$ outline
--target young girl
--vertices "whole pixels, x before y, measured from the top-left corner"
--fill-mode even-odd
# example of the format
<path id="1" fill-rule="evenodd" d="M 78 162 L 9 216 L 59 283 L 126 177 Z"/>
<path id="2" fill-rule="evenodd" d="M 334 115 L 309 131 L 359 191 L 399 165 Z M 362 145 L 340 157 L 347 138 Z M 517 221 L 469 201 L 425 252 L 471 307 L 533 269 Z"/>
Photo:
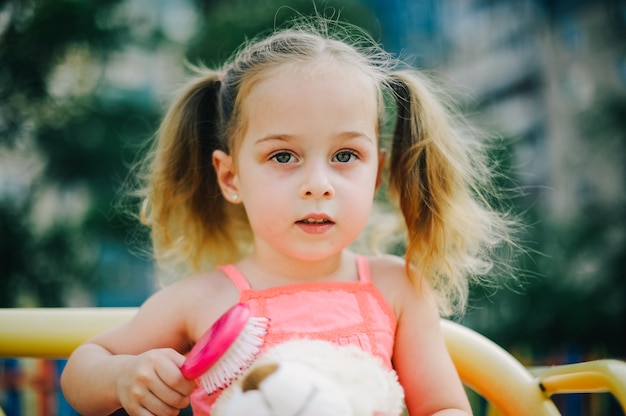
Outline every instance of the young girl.
<path id="1" fill-rule="evenodd" d="M 174 415 L 190 401 L 196 415 L 209 413 L 217 394 L 207 396 L 194 382 L 185 380 L 179 370 L 185 355 L 204 332 L 234 303 L 247 302 L 255 314 L 272 320 L 263 348 L 296 337 L 318 338 L 341 344 L 354 344 L 380 358 L 390 368 L 394 368 L 405 391 L 409 415 L 466 415 L 472 413 L 461 383 L 445 347 L 439 324 L 440 315 L 463 310 L 469 278 L 489 269 L 488 255 L 496 244 L 506 239 L 506 220 L 489 208 L 480 192 L 488 171 L 479 147 L 457 133 L 447 109 L 436 97 L 425 78 L 412 68 L 401 68 L 374 44 L 356 46 L 329 36 L 326 31 L 300 27 L 281 30 L 244 48 L 219 71 L 204 70 L 183 90 L 165 117 L 149 163 L 143 219 L 151 227 L 155 256 L 162 262 L 187 265 L 198 273 L 163 289 L 148 299 L 131 322 L 86 342 L 73 353 L 61 378 L 66 399 L 83 415 L 106 414 L 122 407 L 131 415 Z M 406 231 L 406 258 L 388 256 L 361 257 L 348 249 L 366 227 L 387 160 L 389 196 L 402 212 Z M 389 150 L 382 136 L 388 102 L 393 102 L 394 127 Z"/>

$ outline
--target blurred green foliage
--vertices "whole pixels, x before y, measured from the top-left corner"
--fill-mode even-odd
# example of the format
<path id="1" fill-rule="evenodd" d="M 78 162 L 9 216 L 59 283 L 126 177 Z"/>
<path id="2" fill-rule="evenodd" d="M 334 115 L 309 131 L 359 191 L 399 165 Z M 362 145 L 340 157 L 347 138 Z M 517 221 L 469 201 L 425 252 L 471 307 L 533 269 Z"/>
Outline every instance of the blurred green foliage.
<path id="1" fill-rule="evenodd" d="M 470 325 L 507 348 L 520 351 L 526 358 L 556 354 L 557 360 L 568 354 L 597 355 L 604 357 L 626 357 L 626 283 L 623 278 L 626 267 L 626 189 L 619 190 L 619 195 L 611 201 L 601 201 L 592 197 L 578 211 L 578 215 L 566 221 L 556 218 L 548 218 L 545 208 L 540 203 L 541 193 L 549 190 L 536 188 L 518 197 L 516 208 L 527 227 L 521 236 L 527 252 L 519 258 L 518 271 L 519 281 L 507 290 L 495 291 L 491 288 L 474 288 L 475 303 L 465 318 Z M 626 96 L 612 92 L 599 95 L 597 101 L 580 115 L 577 127 L 583 132 L 590 147 L 603 149 L 619 160 L 626 160 Z M 512 140 L 509 146 L 497 158 L 505 162 L 502 168 L 505 174 L 515 177 L 515 172 L 507 155 L 514 153 Z M 626 183 L 626 164 L 618 167 L 623 179 L 622 184 Z"/>
<path id="2" fill-rule="evenodd" d="M 61 306 L 65 304 L 68 290 L 76 284 L 97 290 L 111 287 L 121 279 L 116 268 L 99 267 L 105 246 L 143 244 L 146 249 L 146 240 L 136 241 L 135 224 L 128 221 L 126 209 L 136 211 L 136 207 L 120 206 L 122 186 L 146 141 L 157 129 L 162 110 L 154 92 L 126 90 L 108 82 L 106 69 L 117 57 L 118 52 L 134 48 L 154 53 L 162 49 L 174 49 L 190 64 L 217 65 L 229 56 L 243 41 L 298 17 L 319 14 L 356 24 L 375 34 L 376 19 L 359 1 L 327 1 L 317 5 L 309 0 L 291 1 L 288 7 L 281 1 L 198 1 L 192 4 L 198 12 L 196 34 L 185 43 L 171 41 L 158 21 L 163 13 L 171 12 L 166 3 L 146 4 L 116 0 L 81 1 L 63 0 L 18 1 L 9 0 L 0 5 L 0 11 L 6 22 L 0 30 L 0 149 L 5 160 L 14 159 L 11 168 L 5 166 L 5 191 L 0 193 L 0 256 L 3 266 L 0 282 L 0 307 L 32 305 Z M 135 73 L 146 72 L 149 68 L 132 68 Z M 172 87 L 180 80 L 172 79 Z"/>
<path id="3" fill-rule="evenodd" d="M 0 216 L 2 223 L 0 235 L 0 254 L 3 264 L 0 286 L 0 306 L 16 306 L 21 301 L 47 306 L 62 306 L 64 290 L 73 281 L 89 281 L 93 266 L 93 256 L 90 252 L 98 238 L 111 234 L 117 237 L 123 235 L 121 230 L 111 226 L 110 205 L 119 183 L 126 170 L 121 156 L 124 143 L 118 128 L 140 113 L 154 120 L 153 109 L 115 103 L 106 103 L 98 94 L 78 94 L 62 98 L 50 95 L 50 79 L 64 58 L 74 50 L 89 51 L 94 62 L 105 62 L 110 52 L 129 40 L 126 28 L 122 25 L 104 24 L 120 1 L 114 0 L 89 2 L 59 1 L 22 2 L 18 1 L 3 2 L 2 11 L 6 21 L 0 42 L 0 119 L 0 144 L 5 154 L 11 153 L 23 161 L 11 171 L 3 170 L 4 175 L 16 174 L 19 178 L 4 178 L 5 189 L 0 198 Z M 87 207 L 88 213 L 72 212 L 73 200 Z M 43 224 L 40 220 L 47 213 L 50 218 Z M 26 174 L 28 180 L 20 180 L 19 176 Z M 94 137 L 104 138 L 95 144 Z"/>

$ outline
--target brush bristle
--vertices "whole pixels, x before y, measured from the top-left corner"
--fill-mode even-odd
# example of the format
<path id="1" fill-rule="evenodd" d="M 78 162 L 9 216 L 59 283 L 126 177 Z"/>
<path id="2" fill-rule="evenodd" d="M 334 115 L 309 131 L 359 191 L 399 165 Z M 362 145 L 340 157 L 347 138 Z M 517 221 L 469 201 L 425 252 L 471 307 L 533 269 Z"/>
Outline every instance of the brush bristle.
<path id="1" fill-rule="evenodd" d="M 200 377 L 200 381 L 206 393 L 210 394 L 229 385 L 231 381 L 241 374 L 244 370 L 250 366 L 260 351 L 263 344 L 269 321 L 266 317 L 252 317 L 248 321 L 236 340 L 212 367 Z"/>

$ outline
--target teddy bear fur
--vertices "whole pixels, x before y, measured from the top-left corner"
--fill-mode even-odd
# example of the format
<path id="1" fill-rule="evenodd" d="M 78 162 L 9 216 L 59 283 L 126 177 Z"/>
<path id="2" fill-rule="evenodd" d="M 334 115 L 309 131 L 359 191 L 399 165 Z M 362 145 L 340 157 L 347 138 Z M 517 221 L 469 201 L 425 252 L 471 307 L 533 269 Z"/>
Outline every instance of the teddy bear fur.
<path id="1" fill-rule="evenodd" d="M 213 407 L 212 414 L 216 416 L 236 416 L 243 415 L 270 416 L 396 416 L 402 414 L 404 393 L 395 372 L 384 367 L 379 359 L 354 346 L 339 346 L 321 340 L 294 340 L 274 346 L 263 354 L 236 380 L 224 391 Z"/>

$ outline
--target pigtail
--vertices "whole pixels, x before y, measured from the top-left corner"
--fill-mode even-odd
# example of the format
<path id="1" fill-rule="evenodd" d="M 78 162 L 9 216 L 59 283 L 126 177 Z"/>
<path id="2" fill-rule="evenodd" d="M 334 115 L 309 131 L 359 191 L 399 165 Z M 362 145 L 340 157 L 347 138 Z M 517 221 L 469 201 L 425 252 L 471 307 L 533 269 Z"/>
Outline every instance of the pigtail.
<path id="1" fill-rule="evenodd" d="M 222 129 L 219 114 L 220 74 L 216 71 L 204 71 L 184 88 L 167 113 L 159 129 L 158 136 L 149 167 L 147 192 L 142 215 L 144 222 L 151 228 L 155 259 L 162 264 L 177 266 L 191 266 L 189 271 L 197 271 L 206 266 L 235 260 L 238 256 L 237 233 L 233 231 L 241 221 L 241 208 L 228 203 L 221 194 L 212 162 L 213 151 L 217 149 L 228 150 L 220 138 Z"/>
<path id="2" fill-rule="evenodd" d="M 424 277 L 440 296 L 441 312 L 446 315 L 464 310 L 470 281 L 487 273 L 492 266 L 491 253 L 498 243 L 507 239 L 507 221 L 488 206 L 484 191 L 488 189 L 489 170 L 481 146 L 461 136 L 453 127 L 453 120 L 449 111 L 429 87 L 428 81 L 415 71 L 405 70 L 392 73 L 389 84 L 395 99 L 397 111 L 389 171 L 390 195 L 400 206 L 407 228 L 407 246 L 406 250 L 407 272 L 417 287 Z"/>

